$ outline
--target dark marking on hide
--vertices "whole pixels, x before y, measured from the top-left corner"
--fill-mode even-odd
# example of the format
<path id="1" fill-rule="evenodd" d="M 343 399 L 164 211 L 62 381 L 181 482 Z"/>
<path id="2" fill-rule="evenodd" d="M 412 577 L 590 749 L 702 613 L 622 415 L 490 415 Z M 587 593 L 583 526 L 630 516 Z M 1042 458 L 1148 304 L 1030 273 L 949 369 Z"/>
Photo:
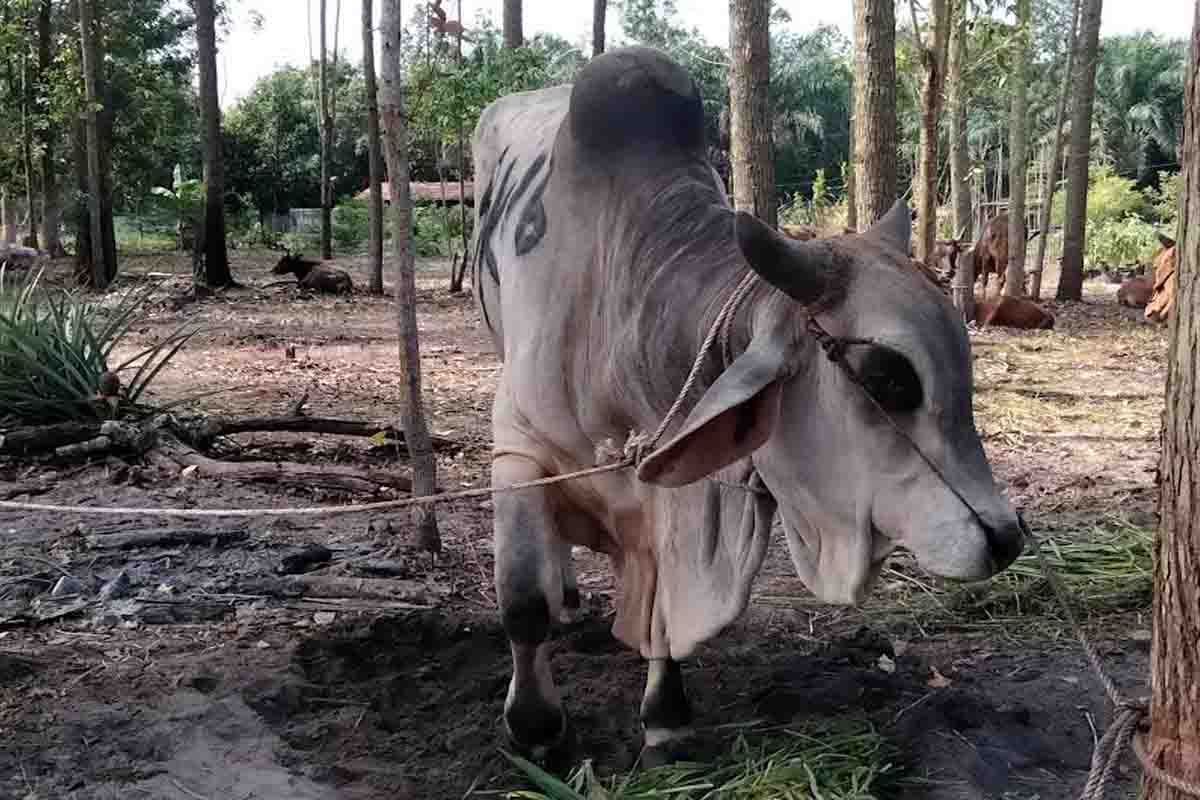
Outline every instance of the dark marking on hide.
<path id="1" fill-rule="evenodd" d="M 531 591 L 523 596 L 513 598 L 505 604 L 502 614 L 503 627 L 510 641 L 517 644 L 534 645 L 540 644 L 548 637 L 550 626 L 550 614 L 547 599 L 540 591 Z"/>
<path id="2" fill-rule="evenodd" d="M 693 718 L 691 706 L 684 690 L 681 668 L 678 662 L 667 658 L 665 672 L 657 684 L 649 687 L 641 705 L 641 719 L 645 728 L 668 729 L 678 729 L 688 726 Z"/>
<path id="3" fill-rule="evenodd" d="M 543 195 L 548 184 L 553 170 L 553 157 L 547 160 L 545 172 L 533 189 L 521 215 L 516 231 L 514 244 L 517 256 L 524 256 L 540 243 L 545 234 L 547 222 L 543 200 Z M 525 177 L 536 173 L 543 157 L 539 157 Z M 518 189 L 518 196 L 522 190 Z"/>
<path id="4" fill-rule="evenodd" d="M 753 402 L 748 402 L 740 405 L 734 412 L 735 416 L 733 436 L 733 445 L 741 445 L 748 435 L 752 432 L 755 421 L 755 410 Z"/>

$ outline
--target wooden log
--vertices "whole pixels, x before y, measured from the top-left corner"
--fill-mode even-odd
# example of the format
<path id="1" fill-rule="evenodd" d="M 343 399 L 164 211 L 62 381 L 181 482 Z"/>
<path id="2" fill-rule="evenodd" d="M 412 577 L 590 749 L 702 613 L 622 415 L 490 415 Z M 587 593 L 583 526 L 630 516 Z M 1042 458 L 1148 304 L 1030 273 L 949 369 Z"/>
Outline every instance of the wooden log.
<path id="1" fill-rule="evenodd" d="M 427 587 L 420 582 L 408 580 L 350 577 L 305 574 L 289 576 L 288 582 L 303 588 L 303 596 L 319 598 L 353 598 L 395 601 L 422 604 L 429 604 L 432 598 Z"/>
<path id="2" fill-rule="evenodd" d="M 88 545 L 93 549 L 115 550 L 148 547 L 170 547 L 191 545 L 208 546 L 225 546 L 248 539 L 249 533 L 245 530 L 163 529 L 154 529 L 129 533 L 95 534 L 87 536 Z"/>
<path id="3" fill-rule="evenodd" d="M 254 461 L 228 462 L 207 457 L 176 440 L 165 438 L 162 444 L 163 454 L 182 467 L 194 467 L 197 474 L 208 477 L 246 483 L 269 483 L 304 489 L 324 489 L 347 492 L 373 494 L 386 487 L 406 492 L 411 491 L 411 480 L 405 476 L 382 470 L 361 469 L 337 465 L 308 465 L 291 462 Z"/>
<path id="4" fill-rule="evenodd" d="M 0 454 L 26 455 L 39 453 L 92 439 L 100 434 L 100 422 L 65 422 L 47 425 L 22 427 L 0 433 Z"/>
<path id="5" fill-rule="evenodd" d="M 404 432 L 392 426 L 353 420 L 295 415 L 280 417 L 257 417 L 238 419 L 223 417 L 207 417 L 192 425 L 186 425 L 176 432 L 190 444 L 201 449 L 208 448 L 216 437 L 254 432 L 295 432 L 367 437 L 373 437 L 382 432 L 390 443 L 405 443 Z M 444 437 L 432 436 L 435 450 L 457 447 L 457 443 Z"/>

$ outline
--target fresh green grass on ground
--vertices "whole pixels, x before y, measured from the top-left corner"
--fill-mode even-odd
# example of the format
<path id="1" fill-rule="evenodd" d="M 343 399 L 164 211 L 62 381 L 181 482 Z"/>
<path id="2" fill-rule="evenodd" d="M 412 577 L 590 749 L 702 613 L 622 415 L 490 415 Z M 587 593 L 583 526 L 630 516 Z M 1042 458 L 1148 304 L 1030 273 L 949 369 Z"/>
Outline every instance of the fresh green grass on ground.
<path id="1" fill-rule="evenodd" d="M 562 782 L 524 759 L 509 755 L 527 787 L 498 793 L 509 800 L 716 800 L 876 800 L 880 785 L 895 778 L 898 771 L 887 743 L 868 723 L 851 719 L 809 723 L 804 726 L 739 733 L 729 752 L 712 765 L 686 762 L 603 778 L 595 774 L 587 760 Z"/>

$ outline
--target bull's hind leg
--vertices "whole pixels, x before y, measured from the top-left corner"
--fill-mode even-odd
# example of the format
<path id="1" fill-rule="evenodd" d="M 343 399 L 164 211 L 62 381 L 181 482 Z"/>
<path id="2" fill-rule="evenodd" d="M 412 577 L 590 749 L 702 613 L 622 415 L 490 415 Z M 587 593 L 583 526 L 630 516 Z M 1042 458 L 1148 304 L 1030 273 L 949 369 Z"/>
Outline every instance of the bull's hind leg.
<path id="1" fill-rule="evenodd" d="M 649 660 L 647 681 L 641 707 L 641 718 L 644 730 L 644 745 L 641 758 L 643 767 L 652 767 L 679 760 L 688 756 L 684 750 L 687 740 L 692 734 L 692 709 L 684 689 L 682 671 L 678 662 L 668 658 Z"/>
<path id="2" fill-rule="evenodd" d="M 561 546 L 554 530 L 554 508 L 547 488 L 535 488 L 496 494 L 494 521 L 495 583 L 504 628 L 512 651 L 513 670 L 503 715 L 507 734 L 517 748 L 527 753 L 556 748 L 566 742 L 567 721 L 551 671 L 548 640 L 552 620 L 558 617 L 562 609 L 564 589 L 563 555 L 571 552 Z M 493 482 L 497 487 L 544 477 L 544 470 L 528 459 L 506 455 L 493 462 Z"/>

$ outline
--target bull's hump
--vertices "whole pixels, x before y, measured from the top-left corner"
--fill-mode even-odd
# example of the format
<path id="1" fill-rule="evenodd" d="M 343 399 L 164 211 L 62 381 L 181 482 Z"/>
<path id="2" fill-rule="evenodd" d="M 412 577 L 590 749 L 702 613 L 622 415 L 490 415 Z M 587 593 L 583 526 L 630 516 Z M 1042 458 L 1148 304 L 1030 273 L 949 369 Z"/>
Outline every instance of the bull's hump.
<path id="1" fill-rule="evenodd" d="M 572 137 L 582 150 L 607 155 L 631 149 L 662 147 L 701 152 L 704 144 L 703 108 L 697 86 L 685 70 L 660 51 L 652 48 L 636 46 L 612 50 L 590 61 L 578 75 L 571 94 L 569 115 Z"/>

